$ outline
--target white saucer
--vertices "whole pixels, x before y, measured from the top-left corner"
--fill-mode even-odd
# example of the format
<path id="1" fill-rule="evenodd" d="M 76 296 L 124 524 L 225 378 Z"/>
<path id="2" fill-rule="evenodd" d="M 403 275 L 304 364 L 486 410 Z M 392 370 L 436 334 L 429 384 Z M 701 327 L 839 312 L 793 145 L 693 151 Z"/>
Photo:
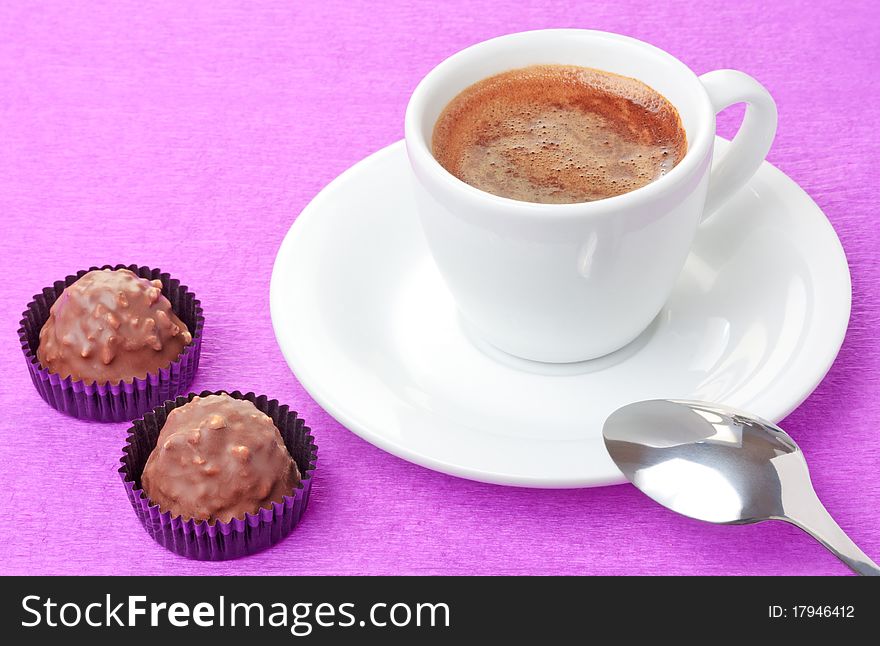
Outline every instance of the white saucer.
<path id="1" fill-rule="evenodd" d="M 346 427 L 382 449 L 423 466 L 462 477 L 501 484 L 541 487 L 584 487 L 623 482 L 623 478 L 606 453 L 601 436 L 602 423 L 613 410 L 634 400 L 667 397 L 723 402 L 777 422 L 804 400 L 827 372 L 843 340 L 850 312 L 851 290 L 847 263 L 837 236 L 818 206 L 783 173 L 766 162 L 748 187 L 703 226 L 668 305 L 639 340 L 613 355 L 581 364 L 539 364 L 509 357 L 484 345 L 463 327 L 453 302 L 428 253 L 419 225 L 410 189 L 410 172 L 403 143 L 397 142 L 362 161 L 330 183 L 298 217 L 279 249 L 272 276 L 270 299 L 274 329 L 285 358 L 304 387 L 322 407 Z"/>

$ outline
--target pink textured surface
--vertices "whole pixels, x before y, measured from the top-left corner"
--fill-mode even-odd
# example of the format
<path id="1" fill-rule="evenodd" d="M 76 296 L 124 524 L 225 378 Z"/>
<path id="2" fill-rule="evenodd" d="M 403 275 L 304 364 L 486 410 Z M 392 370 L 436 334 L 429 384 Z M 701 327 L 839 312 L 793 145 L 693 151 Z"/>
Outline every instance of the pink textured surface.
<path id="1" fill-rule="evenodd" d="M 0 572 L 23 574 L 211 573 L 215 574 L 432 573 L 636 574 L 844 574 L 846 569 L 796 528 L 773 523 L 744 527 L 713 526 L 678 518 L 626 486 L 590 490 L 536 491 L 479 484 L 437 474 L 389 456 L 347 432 L 309 398 L 289 372 L 274 340 L 268 309 L 268 282 L 276 249 L 295 216 L 324 184 L 364 156 L 401 137 L 407 94 L 436 62 L 470 44 L 503 33 L 543 27 L 590 27 L 632 35 L 667 49 L 700 73 L 728 66 L 754 74 L 771 90 L 779 105 L 781 127 L 769 159 L 807 189 L 835 225 L 851 263 L 854 297 L 851 326 L 839 358 L 820 388 L 784 423 L 808 455 L 817 491 L 842 525 L 869 554 L 880 557 L 880 402 L 877 397 L 880 368 L 880 282 L 876 130 L 880 117 L 880 19 L 873 3 L 744 3 L 539 1 L 518 3 L 390 1 L 366 4 L 327 0 L 276 4 L 176 3 L 3 4 L 0 8 L 0 300 L 4 343 L 0 343 L 0 510 L 6 526 L 0 546 Z M 189 562 L 154 544 L 138 525 L 116 472 L 126 424 L 88 424 L 60 416 L 41 401 L 31 385 L 14 335 L 21 312 L 34 291 L 82 266 L 131 261 L 160 267 L 185 281 L 201 297 L 207 317 L 202 364 L 193 389 L 250 388 L 290 403 L 312 424 L 320 446 L 320 464 L 310 507 L 299 529 L 281 545 L 258 556 L 220 564 Z M 737 113 L 723 117 L 721 133 L 730 136 Z"/>

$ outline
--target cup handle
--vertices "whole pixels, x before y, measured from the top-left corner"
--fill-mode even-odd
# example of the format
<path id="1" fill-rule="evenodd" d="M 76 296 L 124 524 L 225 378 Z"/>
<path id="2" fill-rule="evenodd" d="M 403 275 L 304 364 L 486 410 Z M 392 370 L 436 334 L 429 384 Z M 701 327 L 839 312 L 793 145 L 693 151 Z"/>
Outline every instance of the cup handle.
<path id="1" fill-rule="evenodd" d="M 734 104 L 744 102 L 747 107 L 741 126 L 725 154 L 713 162 L 710 176 L 708 196 L 704 212 L 704 219 L 709 217 L 751 179 L 765 159 L 774 138 L 777 126 L 777 111 L 775 103 L 768 91 L 751 76 L 737 70 L 718 70 L 699 76 L 705 88 L 716 113 Z"/>

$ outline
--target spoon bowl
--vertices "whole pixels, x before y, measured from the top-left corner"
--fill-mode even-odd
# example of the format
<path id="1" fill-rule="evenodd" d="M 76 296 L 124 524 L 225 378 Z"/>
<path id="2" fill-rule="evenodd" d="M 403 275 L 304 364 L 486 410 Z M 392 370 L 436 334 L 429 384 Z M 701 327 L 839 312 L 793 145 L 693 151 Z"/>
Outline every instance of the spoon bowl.
<path id="1" fill-rule="evenodd" d="M 830 516 L 814 492 L 803 453 L 791 437 L 779 427 L 758 417 L 724 406 L 702 402 L 663 400 L 650 400 L 627 405 L 616 411 L 606 420 L 603 432 L 606 447 L 612 459 L 630 482 L 657 502 L 685 516 L 713 523 L 740 524 L 777 520 L 793 523 L 817 539 L 852 569 L 860 574 L 880 575 L 880 569 L 851 541 Z"/>

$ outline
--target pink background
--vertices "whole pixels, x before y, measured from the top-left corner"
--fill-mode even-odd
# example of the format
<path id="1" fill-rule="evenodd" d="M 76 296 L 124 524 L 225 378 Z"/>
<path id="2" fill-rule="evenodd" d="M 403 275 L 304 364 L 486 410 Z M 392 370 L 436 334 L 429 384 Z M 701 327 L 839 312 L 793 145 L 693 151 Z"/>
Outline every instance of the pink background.
<path id="1" fill-rule="evenodd" d="M 800 443 L 811 464 L 816 489 L 838 521 L 868 553 L 880 558 L 880 454 L 878 245 L 877 126 L 880 121 L 880 20 L 872 3 L 734 2 L 483 2 L 323 1 L 270 4 L 109 2 L 0 5 L 0 310 L 4 342 L 0 343 L 0 513 L 4 519 L 0 566 L 3 574 L 364 574 L 844 574 L 846 569 L 798 529 L 776 523 L 739 527 L 714 526 L 676 517 L 627 486 L 587 490 L 548 491 L 502 488 L 437 474 L 387 455 L 345 430 L 311 400 L 289 372 L 274 339 L 268 309 L 268 281 L 277 247 L 294 218 L 323 185 L 364 156 L 400 138 L 406 98 L 419 79 L 438 61 L 469 44 L 505 33 L 544 27 L 596 28 L 636 36 L 675 54 L 699 73 L 730 66 L 753 74 L 769 88 L 779 104 L 780 127 L 769 159 L 810 192 L 835 226 L 851 263 L 854 295 L 851 326 L 839 358 L 820 388 L 783 424 Z M 15 333 L 24 304 L 43 286 L 89 264 L 133 262 L 158 266 L 185 281 L 203 301 L 207 319 L 202 365 L 193 389 L 249 388 L 292 404 L 315 429 L 321 458 L 310 507 L 300 527 L 284 543 L 260 555 L 226 563 L 196 563 L 176 556 L 149 540 L 133 514 L 116 471 L 127 424 L 93 424 L 66 418 L 44 405 L 29 381 Z M 729 136 L 739 112 L 721 117 L 721 132 Z"/>

